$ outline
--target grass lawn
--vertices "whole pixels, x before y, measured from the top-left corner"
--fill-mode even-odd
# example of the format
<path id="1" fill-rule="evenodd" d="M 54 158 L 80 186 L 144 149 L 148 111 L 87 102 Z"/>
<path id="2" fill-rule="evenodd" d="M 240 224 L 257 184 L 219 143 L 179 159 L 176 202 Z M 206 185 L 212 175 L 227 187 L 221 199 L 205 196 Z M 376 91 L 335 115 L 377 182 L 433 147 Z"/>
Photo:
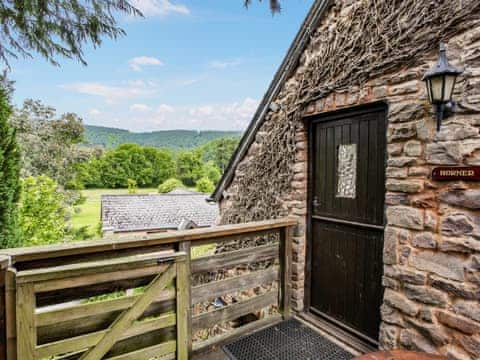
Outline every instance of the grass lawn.
<path id="1" fill-rule="evenodd" d="M 128 189 L 90 189 L 81 191 L 82 195 L 86 197 L 85 203 L 79 206 L 80 212 L 73 214 L 71 221 L 72 223 L 72 227 L 76 229 L 80 228 L 84 226 L 88 226 L 88 231 L 91 235 L 92 238 L 96 238 L 100 237 L 96 232 L 100 219 L 101 195 L 114 194 L 112 195 L 124 194 L 128 194 Z M 157 193 L 157 189 L 153 188 L 147 188 L 145 189 L 138 189 L 136 194 L 151 193 Z"/>

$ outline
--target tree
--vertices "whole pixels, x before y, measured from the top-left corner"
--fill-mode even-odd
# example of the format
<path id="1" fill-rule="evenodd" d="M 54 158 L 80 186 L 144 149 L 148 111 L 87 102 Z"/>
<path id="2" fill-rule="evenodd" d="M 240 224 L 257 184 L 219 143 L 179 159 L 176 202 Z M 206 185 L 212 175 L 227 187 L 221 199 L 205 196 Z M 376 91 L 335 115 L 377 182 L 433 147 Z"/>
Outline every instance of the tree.
<path id="1" fill-rule="evenodd" d="M 221 174 L 219 170 L 215 164 L 211 161 L 205 163 L 202 170 L 203 177 L 205 177 L 210 180 L 213 184 L 216 184 L 219 180 L 221 176 Z"/>
<path id="2" fill-rule="evenodd" d="M 202 171 L 203 165 L 202 160 L 202 156 L 201 152 L 197 150 L 191 151 L 184 151 L 178 154 L 177 161 L 177 176 L 185 185 L 190 186 L 194 186 L 197 180 L 202 177 Z"/>
<path id="3" fill-rule="evenodd" d="M 63 240 L 66 234 L 67 214 L 67 210 L 63 193 L 58 188 L 58 184 L 52 179 L 42 175 L 38 177 L 28 177 L 22 181 L 22 190 L 19 211 L 19 223 L 22 234 L 23 244 L 29 246 L 33 245 L 57 243 Z"/>
<path id="4" fill-rule="evenodd" d="M 239 138 L 228 138 L 222 138 L 216 139 L 207 143 L 200 148 L 202 152 L 204 161 L 213 161 L 220 170 L 223 173 L 228 165 L 231 157 L 238 145 Z"/>
<path id="5" fill-rule="evenodd" d="M 215 187 L 214 183 L 209 179 L 205 177 L 201 177 L 197 182 L 196 187 L 197 191 L 204 193 L 210 193 L 214 191 Z"/>
<path id="6" fill-rule="evenodd" d="M 20 240 L 17 224 L 17 203 L 19 198 L 20 188 L 20 152 L 18 148 L 14 131 L 8 122 L 12 112 L 6 91 L 0 87 L 0 247 L 4 248 L 17 246 Z"/>
<path id="7" fill-rule="evenodd" d="M 79 161 L 87 161 L 89 154 L 80 150 L 77 145 L 83 140 L 84 127 L 81 118 L 71 112 L 58 116 L 55 109 L 40 102 L 29 99 L 24 102 L 22 108 L 15 110 L 12 116 L 12 124 L 16 130 L 17 136 L 22 152 L 22 177 L 45 175 L 53 179 L 64 187 L 76 177 L 75 166 Z"/>
<path id="8" fill-rule="evenodd" d="M 82 48 L 86 45 L 91 45 L 95 48 L 101 45 L 103 37 L 115 39 L 126 34 L 118 25 L 114 15 L 119 13 L 137 16 L 143 15 L 126 0 L 86 0 L 82 1 L 70 0 L 50 0 L 46 1 L 18 0 L 5 0 L 0 2 L 0 59 L 8 65 L 8 58 L 31 57 L 33 52 L 38 53 L 54 65 L 58 65 L 56 57 L 60 56 L 70 59 L 75 59 L 86 65 Z"/>
<path id="9" fill-rule="evenodd" d="M 142 149 L 142 147 L 136 144 L 123 144 L 114 150 L 107 151 L 101 162 L 101 176 L 103 184 L 107 187 L 112 188 L 126 188 L 128 185 L 128 179 L 132 179 L 136 181 L 139 187 L 144 187 L 152 183 L 153 173 L 152 165 L 147 159 Z"/>
<path id="10" fill-rule="evenodd" d="M 175 175 L 175 162 L 173 156 L 171 152 L 167 150 L 157 149 L 153 147 L 143 147 L 143 152 L 146 159 L 151 164 L 152 170 L 152 176 L 151 181 L 147 186 L 157 186 Z"/>
<path id="11" fill-rule="evenodd" d="M 168 193 L 178 188 L 181 188 L 183 185 L 181 181 L 177 179 L 173 178 L 170 178 L 163 182 L 158 188 L 158 192 L 161 193 Z"/>

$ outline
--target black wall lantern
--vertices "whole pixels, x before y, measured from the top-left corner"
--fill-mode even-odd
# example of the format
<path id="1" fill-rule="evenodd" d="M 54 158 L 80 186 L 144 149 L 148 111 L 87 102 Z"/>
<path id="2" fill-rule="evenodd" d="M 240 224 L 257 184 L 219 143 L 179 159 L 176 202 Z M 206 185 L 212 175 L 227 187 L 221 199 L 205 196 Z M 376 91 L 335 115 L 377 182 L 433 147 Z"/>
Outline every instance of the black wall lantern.
<path id="1" fill-rule="evenodd" d="M 445 116 L 446 110 L 450 110 L 454 108 L 455 104 L 452 100 L 454 90 L 457 78 L 463 71 L 449 64 L 446 53 L 446 48 L 444 44 L 440 42 L 440 53 L 438 61 L 435 66 L 426 72 L 423 79 L 426 83 L 429 100 L 435 107 L 437 124 L 437 131 L 439 131 L 442 121 Z"/>

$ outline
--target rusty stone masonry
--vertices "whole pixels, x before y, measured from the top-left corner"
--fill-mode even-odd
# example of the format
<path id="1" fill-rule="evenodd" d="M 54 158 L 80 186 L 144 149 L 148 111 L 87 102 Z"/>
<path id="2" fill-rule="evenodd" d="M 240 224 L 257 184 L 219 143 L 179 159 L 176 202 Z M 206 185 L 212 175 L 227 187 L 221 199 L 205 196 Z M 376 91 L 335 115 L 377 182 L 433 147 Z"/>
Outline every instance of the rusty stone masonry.
<path id="1" fill-rule="evenodd" d="M 422 75 L 436 60 L 438 51 L 430 51 L 417 60 L 415 65 L 408 65 L 369 79 L 361 84 L 335 91 L 308 103 L 303 109 L 303 115 L 312 115 L 379 101 L 387 101 L 389 109 L 388 115 L 386 181 L 386 217 L 383 284 L 385 288 L 384 302 L 381 308 L 382 320 L 379 338 L 382 350 L 401 348 L 438 354 L 456 359 L 467 360 L 480 359 L 480 182 L 436 182 L 431 179 L 431 171 L 435 166 L 480 165 L 480 25 L 477 21 L 468 28 L 449 38 L 447 42 L 448 53 L 452 63 L 466 70 L 457 85 L 454 97 L 459 103 L 459 113 L 445 121 L 440 132 L 436 133 L 433 109 L 428 102 Z M 298 121 L 285 132 L 272 134 L 283 138 L 275 146 L 294 146 L 294 160 L 289 166 L 292 172 L 288 190 L 278 191 L 273 216 L 289 215 L 298 217 L 299 223 L 294 235 L 293 254 L 292 302 L 296 311 L 303 310 L 306 248 L 307 180 L 307 134 L 303 121 Z M 241 183 L 256 161 L 255 157 L 276 128 L 273 124 L 285 118 L 281 113 L 270 113 L 245 157 L 240 164 L 221 204 L 221 212 L 227 217 L 236 210 L 237 192 L 243 188 Z M 287 109 L 296 101 L 300 75 L 304 73 L 307 61 L 312 61 L 318 53 L 314 40 L 305 51 L 298 68 L 287 82 L 275 102 Z M 248 221 L 268 216 L 262 206 L 261 199 L 251 199 L 246 211 L 252 211 L 252 218 L 239 220 Z M 334 26 L 343 10 L 337 10 L 326 17 L 320 26 L 325 29 Z M 252 182 L 251 186 L 264 186 L 260 178 L 258 183 Z"/>

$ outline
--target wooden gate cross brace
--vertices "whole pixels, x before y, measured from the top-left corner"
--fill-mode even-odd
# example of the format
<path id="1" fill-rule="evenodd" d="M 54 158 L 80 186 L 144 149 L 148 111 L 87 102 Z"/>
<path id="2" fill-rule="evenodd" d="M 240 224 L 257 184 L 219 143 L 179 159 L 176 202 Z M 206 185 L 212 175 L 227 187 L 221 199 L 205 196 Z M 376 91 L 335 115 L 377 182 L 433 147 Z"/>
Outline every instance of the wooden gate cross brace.
<path id="1" fill-rule="evenodd" d="M 163 290 L 176 276 L 176 264 L 171 264 L 165 272 L 156 276 L 153 281 L 149 284 L 144 293 L 130 308 L 121 313 L 117 319 L 111 325 L 102 339 L 93 347 L 88 350 L 81 356 L 80 360 L 100 360 L 113 346 L 117 341 L 118 338 L 129 328 L 134 321 L 138 319 L 155 299 L 159 291 Z"/>

